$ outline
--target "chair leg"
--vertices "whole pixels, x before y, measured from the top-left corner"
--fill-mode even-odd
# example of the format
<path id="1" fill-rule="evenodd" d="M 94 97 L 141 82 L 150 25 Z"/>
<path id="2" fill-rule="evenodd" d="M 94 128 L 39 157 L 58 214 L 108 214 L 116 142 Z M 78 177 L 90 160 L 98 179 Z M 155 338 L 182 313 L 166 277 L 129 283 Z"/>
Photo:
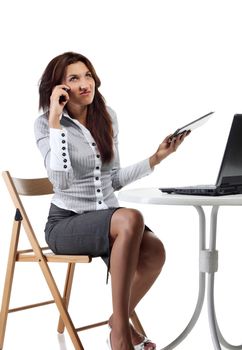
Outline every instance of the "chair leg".
<path id="1" fill-rule="evenodd" d="M 19 238 L 21 222 L 21 219 L 17 215 L 17 211 L 16 213 L 15 220 L 13 225 L 11 242 L 10 243 L 9 254 L 6 273 L 3 293 L 2 300 L 2 304 L 0 316 L 0 349 L 3 349 L 3 346 L 6 328 L 8 314 L 9 308 L 10 299 L 12 287 L 14 272 L 16 260 L 16 256 Z"/>
<path id="2" fill-rule="evenodd" d="M 71 291 L 73 280 L 75 267 L 75 263 L 69 263 L 67 269 L 66 278 L 65 283 L 63 296 L 63 300 L 65 304 L 67 309 L 68 309 L 69 302 L 70 298 Z M 61 317 L 60 316 L 57 330 L 59 333 L 63 333 L 64 331 L 65 326 L 63 321 Z"/>
<path id="3" fill-rule="evenodd" d="M 139 332 L 145 336 L 146 336 L 146 334 L 137 315 L 135 311 L 133 311 L 132 315 L 130 317 L 131 320 L 133 325 L 138 332 Z"/>
<path id="4" fill-rule="evenodd" d="M 60 316 L 62 319 L 68 332 L 74 346 L 75 350 L 84 350 L 82 344 L 75 328 L 68 312 L 65 304 L 62 298 L 55 281 L 49 268 L 47 261 L 43 258 L 44 259 L 39 259 L 39 264 L 41 268 L 47 283 L 54 299 L 60 314 Z"/>

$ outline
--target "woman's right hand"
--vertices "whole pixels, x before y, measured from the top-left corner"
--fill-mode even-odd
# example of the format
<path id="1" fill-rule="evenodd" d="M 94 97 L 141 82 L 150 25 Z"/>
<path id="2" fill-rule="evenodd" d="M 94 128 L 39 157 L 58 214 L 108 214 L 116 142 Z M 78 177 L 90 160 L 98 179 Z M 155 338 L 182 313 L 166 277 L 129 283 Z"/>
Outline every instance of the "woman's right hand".
<path id="1" fill-rule="evenodd" d="M 52 93 L 50 97 L 49 119 L 49 127 L 52 128 L 60 128 L 60 118 L 62 114 L 63 110 L 63 109 L 69 100 L 69 96 L 68 92 L 70 89 L 68 86 L 63 84 L 64 85 L 58 85 L 53 88 Z"/>
<path id="2" fill-rule="evenodd" d="M 158 164 L 164 159 L 172 153 L 176 151 L 177 149 L 188 135 L 189 135 L 191 131 L 186 131 L 181 134 L 180 134 L 175 137 L 171 138 L 172 134 L 167 136 L 159 146 L 157 150 L 154 155 L 149 158 L 151 168 Z"/>

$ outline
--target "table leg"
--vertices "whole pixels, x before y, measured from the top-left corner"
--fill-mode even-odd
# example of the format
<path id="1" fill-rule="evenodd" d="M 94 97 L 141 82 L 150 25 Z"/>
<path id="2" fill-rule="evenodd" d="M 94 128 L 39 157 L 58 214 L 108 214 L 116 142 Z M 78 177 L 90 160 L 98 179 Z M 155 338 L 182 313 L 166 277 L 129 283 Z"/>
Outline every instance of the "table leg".
<path id="1" fill-rule="evenodd" d="M 213 206 L 211 211 L 210 226 L 210 237 L 209 248 L 206 253 L 207 253 L 207 271 L 208 275 L 207 280 L 208 283 L 207 290 L 208 316 L 211 335 L 214 347 L 217 350 L 221 350 L 221 348 L 217 330 L 216 321 L 216 317 L 214 303 L 214 275 L 217 270 L 218 266 L 218 253 L 216 250 L 216 242 L 217 220 L 218 206 Z"/>
<path id="2" fill-rule="evenodd" d="M 200 315 L 204 301 L 205 291 L 205 273 L 200 270 L 199 271 L 199 290 L 197 302 L 194 312 L 188 324 L 181 334 L 173 341 L 170 344 L 160 350 L 170 350 L 174 348 L 182 342 L 187 336 L 188 335 L 195 325 Z M 201 206 L 195 206 L 199 216 L 199 253 L 205 249 L 205 234 L 206 224 L 204 211 Z"/>
<path id="3" fill-rule="evenodd" d="M 213 262 L 210 266 L 210 270 L 206 272 L 208 272 L 208 293 L 207 297 L 208 305 L 208 314 L 211 334 L 215 350 L 221 350 L 220 342 L 226 349 L 234 350 L 242 350 L 242 345 L 235 346 L 228 343 L 223 337 L 221 333 L 217 322 L 214 303 L 214 282 L 215 272 L 217 271 L 216 260 L 218 259 L 218 255 L 216 249 L 216 242 L 217 222 L 218 206 L 214 206 L 211 211 L 210 232 L 209 252 L 213 258 Z"/>

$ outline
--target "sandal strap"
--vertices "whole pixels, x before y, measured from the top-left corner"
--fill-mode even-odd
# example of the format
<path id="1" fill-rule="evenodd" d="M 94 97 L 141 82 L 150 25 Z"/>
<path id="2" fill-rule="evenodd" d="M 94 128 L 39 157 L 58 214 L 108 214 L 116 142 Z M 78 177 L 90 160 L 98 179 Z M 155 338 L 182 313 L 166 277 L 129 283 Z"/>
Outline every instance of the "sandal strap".
<path id="1" fill-rule="evenodd" d="M 145 344 L 146 346 L 149 342 L 150 343 L 154 344 L 155 347 L 153 349 L 155 350 L 156 348 L 155 344 L 149 339 L 146 337 L 144 337 L 144 340 L 140 343 L 136 345 L 134 345 L 134 350 L 144 350 L 145 348 Z"/>

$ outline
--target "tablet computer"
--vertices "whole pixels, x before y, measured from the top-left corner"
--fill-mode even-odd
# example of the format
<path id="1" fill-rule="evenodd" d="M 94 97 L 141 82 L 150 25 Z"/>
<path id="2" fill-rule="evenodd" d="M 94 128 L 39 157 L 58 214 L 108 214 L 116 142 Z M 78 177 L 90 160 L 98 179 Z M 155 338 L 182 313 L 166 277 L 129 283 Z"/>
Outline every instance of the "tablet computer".
<path id="1" fill-rule="evenodd" d="M 172 138 L 186 131 L 191 131 L 207 122 L 208 120 L 214 112 L 211 112 L 193 121 L 178 129 L 172 134 L 171 138 Z"/>

